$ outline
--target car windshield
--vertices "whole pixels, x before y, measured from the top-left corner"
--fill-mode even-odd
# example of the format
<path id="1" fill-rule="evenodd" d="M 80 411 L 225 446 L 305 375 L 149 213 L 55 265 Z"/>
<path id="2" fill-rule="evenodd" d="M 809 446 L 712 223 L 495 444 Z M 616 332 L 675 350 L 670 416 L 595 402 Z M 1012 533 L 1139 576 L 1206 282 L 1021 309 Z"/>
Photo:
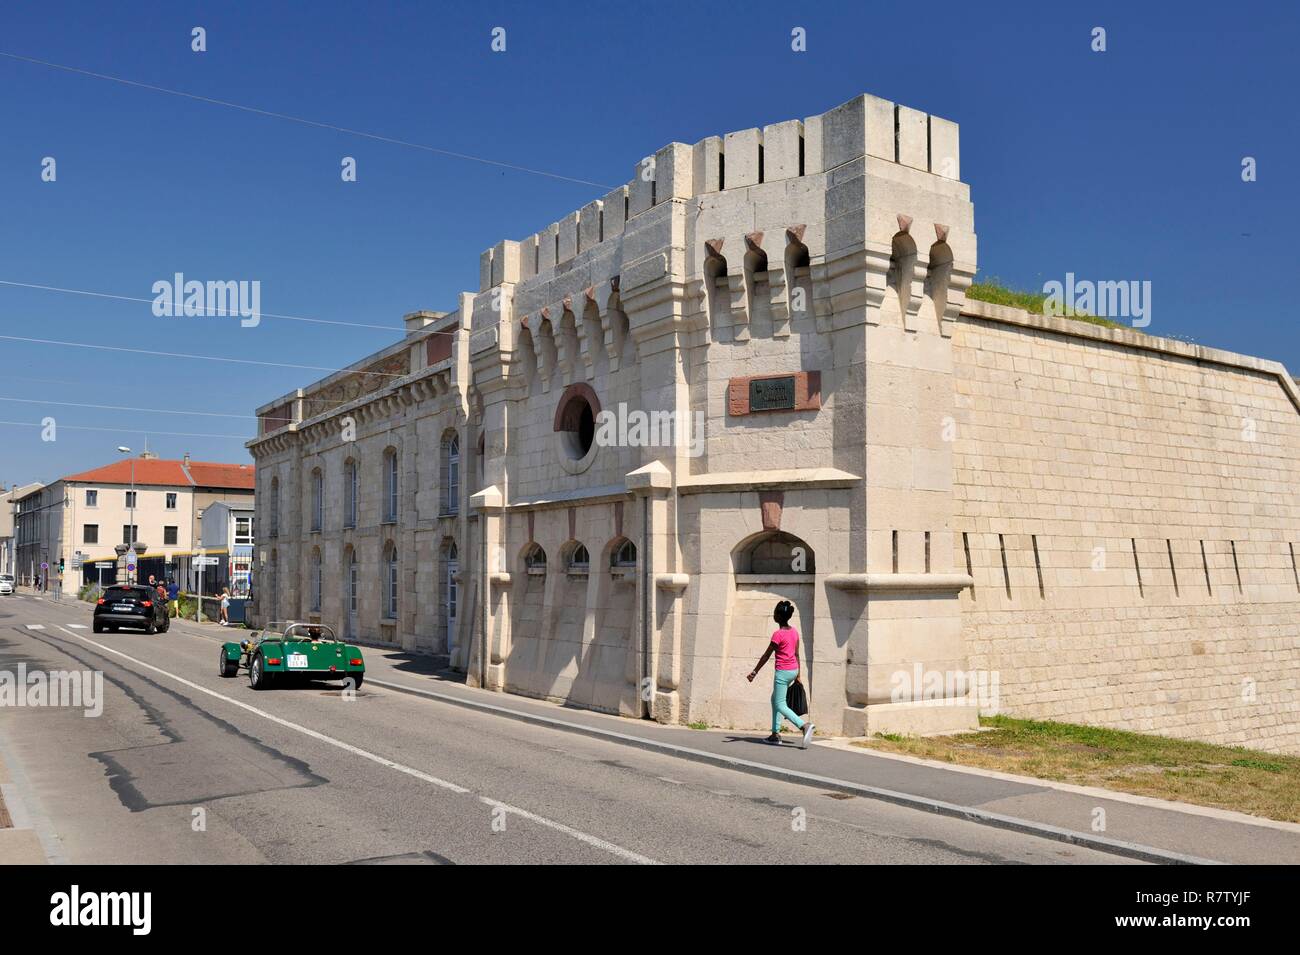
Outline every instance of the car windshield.
<path id="1" fill-rule="evenodd" d="M 119 587 L 115 586 L 109 588 L 105 591 L 103 599 L 107 602 L 146 599 L 148 594 L 148 590 L 144 588 L 126 587 Z"/>
<path id="2" fill-rule="evenodd" d="M 335 641 L 333 630 L 326 625 L 294 623 L 286 626 L 284 630 L 284 636 L 286 640 Z"/>

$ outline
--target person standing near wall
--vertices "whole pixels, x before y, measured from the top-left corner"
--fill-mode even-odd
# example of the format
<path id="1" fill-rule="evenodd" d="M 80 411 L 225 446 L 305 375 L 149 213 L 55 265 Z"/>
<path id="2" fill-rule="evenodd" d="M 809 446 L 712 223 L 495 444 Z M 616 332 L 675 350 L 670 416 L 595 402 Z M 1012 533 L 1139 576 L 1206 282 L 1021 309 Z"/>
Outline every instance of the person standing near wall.
<path id="1" fill-rule="evenodd" d="M 170 617 L 179 617 L 179 586 L 174 579 L 168 581 L 167 591 Z"/>
<path id="2" fill-rule="evenodd" d="M 798 657 L 800 638 L 798 631 L 789 624 L 795 609 L 791 602 L 783 600 L 777 604 L 773 616 L 779 627 L 772 635 L 770 644 L 754 668 L 747 676 L 747 681 L 752 682 L 770 657 L 775 654 L 774 684 L 771 698 L 772 720 L 772 734 L 765 741 L 777 745 L 781 743 L 780 733 L 782 718 L 788 719 L 802 734 L 801 748 L 806 749 L 816 726 L 811 721 L 802 719 L 788 707 L 786 700 L 790 685 L 799 680 L 800 672 Z"/>

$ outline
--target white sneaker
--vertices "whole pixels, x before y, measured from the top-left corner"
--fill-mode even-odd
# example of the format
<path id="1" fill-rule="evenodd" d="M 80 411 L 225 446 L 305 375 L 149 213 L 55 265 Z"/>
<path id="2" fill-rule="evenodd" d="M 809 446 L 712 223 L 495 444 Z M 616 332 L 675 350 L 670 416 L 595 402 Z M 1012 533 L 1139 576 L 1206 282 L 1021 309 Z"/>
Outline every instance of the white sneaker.
<path id="1" fill-rule="evenodd" d="M 801 748 L 806 750 L 812 737 L 816 725 L 810 721 L 806 721 L 804 726 L 802 739 Z"/>

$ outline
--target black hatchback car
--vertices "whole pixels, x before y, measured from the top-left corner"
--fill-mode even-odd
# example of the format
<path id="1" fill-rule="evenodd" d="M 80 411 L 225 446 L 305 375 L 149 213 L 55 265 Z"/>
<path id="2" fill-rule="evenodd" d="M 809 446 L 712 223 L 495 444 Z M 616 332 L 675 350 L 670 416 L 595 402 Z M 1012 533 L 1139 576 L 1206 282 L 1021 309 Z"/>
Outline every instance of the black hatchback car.
<path id="1" fill-rule="evenodd" d="M 93 613 L 92 629 L 96 633 L 115 631 L 123 627 L 139 628 L 150 634 L 168 631 L 170 624 L 170 619 L 165 601 L 159 599 L 156 591 L 144 585 L 116 585 L 108 587 L 98 600 Z"/>

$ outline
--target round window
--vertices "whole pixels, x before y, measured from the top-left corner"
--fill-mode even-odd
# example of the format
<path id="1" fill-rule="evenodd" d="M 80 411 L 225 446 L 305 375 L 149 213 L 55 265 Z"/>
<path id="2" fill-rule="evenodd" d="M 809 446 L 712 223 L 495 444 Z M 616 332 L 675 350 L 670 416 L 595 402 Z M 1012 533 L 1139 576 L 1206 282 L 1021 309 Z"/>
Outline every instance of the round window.
<path id="1" fill-rule="evenodd" d="M 575 394 L 568 399 L 562 410 L 559 431 L 562 436 L 564 448 L 570 460 L 576 461 L 584 459 L 592 449 L 595 433 L 595 415 L 591 405 L 585 396 Z"/>

